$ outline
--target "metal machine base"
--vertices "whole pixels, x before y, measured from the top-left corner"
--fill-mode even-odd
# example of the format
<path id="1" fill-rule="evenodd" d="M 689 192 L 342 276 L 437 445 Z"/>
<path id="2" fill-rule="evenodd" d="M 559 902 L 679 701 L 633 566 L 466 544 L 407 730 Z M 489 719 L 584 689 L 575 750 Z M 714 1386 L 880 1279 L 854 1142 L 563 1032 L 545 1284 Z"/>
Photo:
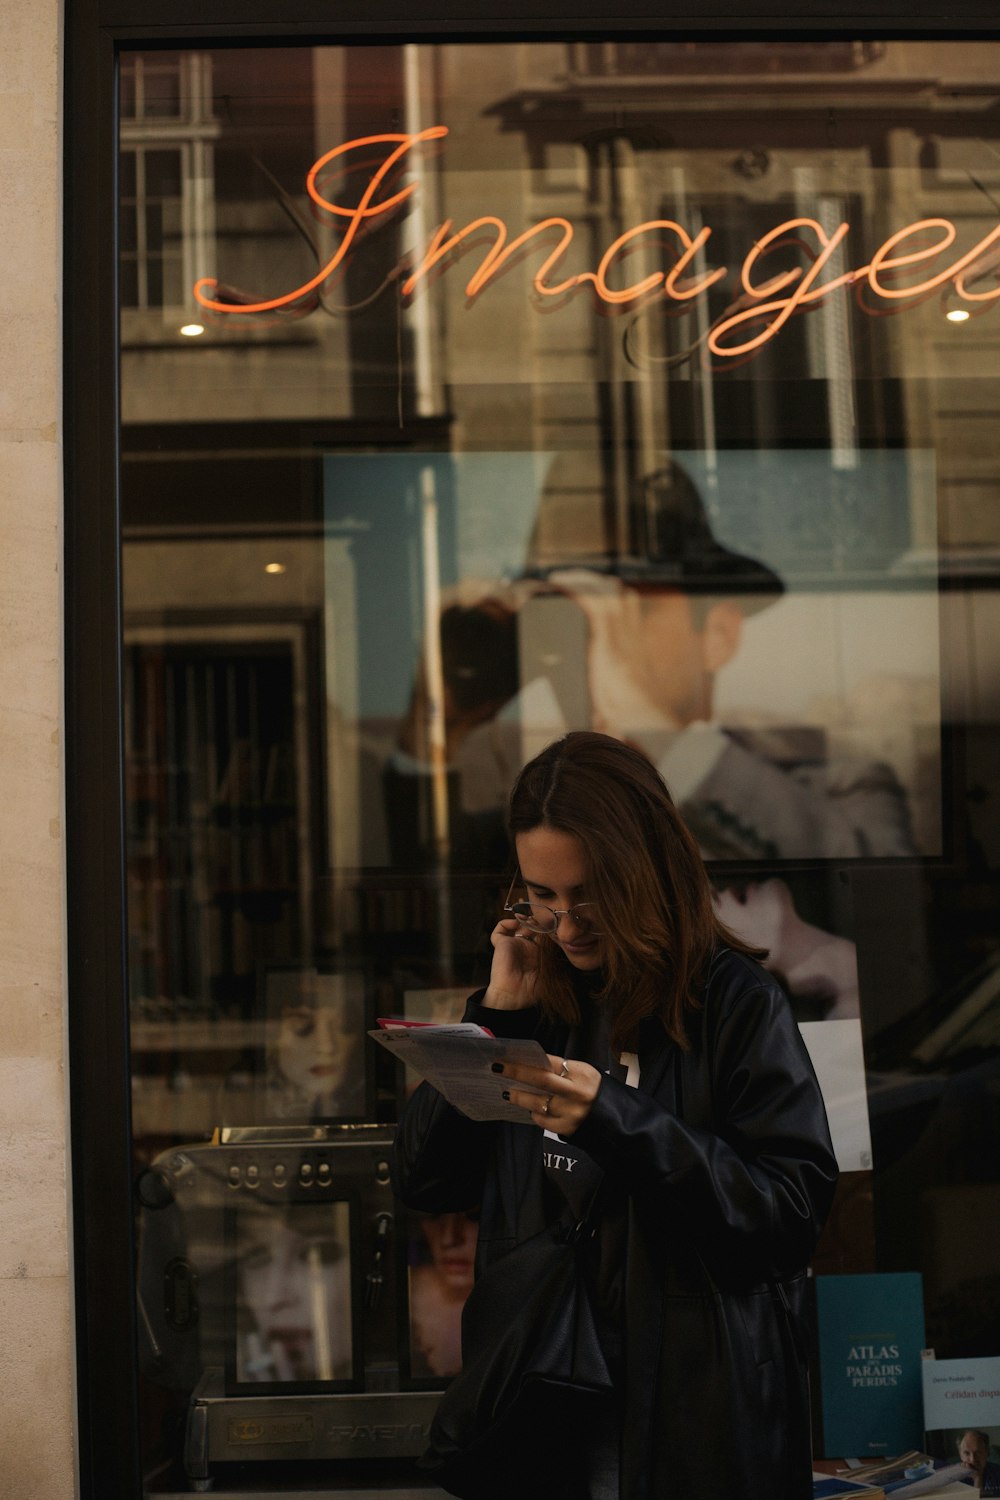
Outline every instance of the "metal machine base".
<path id="1" fill-rule="evenodd" d="M 220 1371 L 208 1371 L 191 1398 L 185 1439 L 184 1472 L 192 1491 L 207 1491 L 213 1487 L 212 1464 L 270 1460 L 282 1462 L 412 1458 L 423 1451 L 440 1392 L 349 1393 L 345 1394 L 226 1396 Z"/>

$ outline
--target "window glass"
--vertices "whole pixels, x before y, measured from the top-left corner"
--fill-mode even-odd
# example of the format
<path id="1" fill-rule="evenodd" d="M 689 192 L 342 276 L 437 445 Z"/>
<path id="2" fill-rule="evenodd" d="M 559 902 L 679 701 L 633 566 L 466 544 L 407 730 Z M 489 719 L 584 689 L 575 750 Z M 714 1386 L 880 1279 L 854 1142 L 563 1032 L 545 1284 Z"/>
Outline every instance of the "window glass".
<path id="1" fill-rule="evenodd" d="M 1000 798 L 1000 441 L 995 415 L 1000 354 L 998 44 L 978 42 L 632 42 L 600 41 L 126 52 L 121 67 L 120 206 L 129 968 L 146 1458 L 151 1492 L 245 1463 L 266 1486 L 271 1466 L 410 1462 L 454 1358 L 478 1204 L 438 1224 L 402 1216 L 383 1167 L 405 1081 L 364 1035 L 380 1015 L 453 1019 L 488 971 L 488 936 L 514 872 L 502 824 L 508 785 L 526 759 L 569 728 L 596 728 L 637 743 L 661 769 L 710 862 L 725 920 L 764 948 L 787 987 L 826 1093 L 844 1178 L 814 1269 L 823 1274 L 919 1271 L 929 1343 L 942 1358 L 1000 1350 L 1000 1287 L 992 1238 L 976 1228 L 997 1215 Z M 256 1293 L 283 1280 L 297 1321 L 273 1334 Z M 299 1389 L 330 1403 L 321 1440 L 288 1402 Z M 363 1424 L 341 1417 L 358 1395 L 372 1400 Z"/>

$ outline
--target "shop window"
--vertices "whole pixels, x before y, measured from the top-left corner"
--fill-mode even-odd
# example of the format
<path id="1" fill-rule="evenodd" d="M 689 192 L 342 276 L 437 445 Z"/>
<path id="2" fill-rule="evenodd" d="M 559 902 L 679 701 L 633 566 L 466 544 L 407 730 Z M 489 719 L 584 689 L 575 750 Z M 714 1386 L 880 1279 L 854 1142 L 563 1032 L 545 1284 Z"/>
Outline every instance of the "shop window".
<path id="1" fill-rule="evenodd" d="M 827 1094 L 844 1183 L 813 1269 L 822 1274 L 920 1272 L 929 1340 L 942 1356 L 1000 1352 L 994 1239 L 976 1228 L 997 1196 L 996 1099 L 1000 565 L 995 225 L 994 51 L 916 42 L 635 42 L 614 38 L 534 46 L 454 43 L 128 52 L 123 59 L 121 156 L 122 432 L 129 957 L 145 1457 L 151 1487 L 199 1483 L 238 1463 L 261 1490 L 281 1467 L 303 1483 L 379 1455 L 383 1431 L 405 1469 L 457 1357 L 457 1329 L 476 1234 L 474 1213 L 418 1222 L 393 1203 L 384 1157 L 409 1081 L 364 1036 L 378 1016 L 452 1020 L 484 973 L 490 934 L 511 875 L 504 798 L 523 761 L 567 729 L 601 726 L 640 746 L 663 770 L 709 862 L 726 922 L 771 953 Z M 266 1299 L 284 1285 L 299 1327 L 270 1322 Z M 319 1399 L 318 1449 L 291 1398 Z M 180 314 L 197 315 L 203 336 L 180 337 Z M 452 1286 L 435 1260 L 448 1241 Z"/>

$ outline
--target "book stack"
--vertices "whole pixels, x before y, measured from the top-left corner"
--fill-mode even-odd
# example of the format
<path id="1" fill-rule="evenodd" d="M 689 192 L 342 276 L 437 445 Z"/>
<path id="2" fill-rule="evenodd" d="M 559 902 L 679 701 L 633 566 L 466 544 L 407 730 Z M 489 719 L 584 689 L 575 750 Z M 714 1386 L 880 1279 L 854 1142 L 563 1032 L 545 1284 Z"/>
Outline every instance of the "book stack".
<path id="1" fill-rule="evenodd" d="M 924 1452 L 913 1449 L 894 1458 L 864 1464 L 849 1471 L 849 1477 L 863 1483 L 881 1487 L 887 1495 L 932 1473 L 934 1469 L 934 1463 L 931 1457 Z"/>
<path id="2" fill-rule="evenodd" d="M 973 1500 L 977 1492 L 968 1482 L 968 1474 L 960 1464 L 944 1463 L 921 1451 L 913 1450 L 892 1459 L 863 1465 L 826 1476 L 814 1475 L 813 1500 L 846 1500 L 852 1496 L 869 1500 L 920 1500 L 925 1495 L 931 1500 L 942 1500 L 948 1496 L 960 1496 L 967 1500 Z"/>

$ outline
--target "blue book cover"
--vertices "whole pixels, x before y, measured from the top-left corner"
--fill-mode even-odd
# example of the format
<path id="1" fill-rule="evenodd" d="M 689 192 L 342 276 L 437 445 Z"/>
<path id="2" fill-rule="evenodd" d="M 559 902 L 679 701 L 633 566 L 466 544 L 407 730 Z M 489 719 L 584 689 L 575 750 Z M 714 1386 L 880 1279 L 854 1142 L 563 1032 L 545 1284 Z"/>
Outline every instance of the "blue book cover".
<path id="1" fill-rule="evenodd" d="M 813 1500 L 842 1500 L 842 1497 L 865 1496 L 873 1494 L 871 1486 L 836 1477 L 829 1477 L 813 1478 Z"/>
<path id="2" fill-rule="evenodd" d="M 917 1272 L 816 1277 L 816 1291 L 824 1455 L 832 1457 L 871 1458 L 901 1454 L 922 1445 L 924 1432 L 921 1357 L 925 1337 L 921 1274 Z"/>

